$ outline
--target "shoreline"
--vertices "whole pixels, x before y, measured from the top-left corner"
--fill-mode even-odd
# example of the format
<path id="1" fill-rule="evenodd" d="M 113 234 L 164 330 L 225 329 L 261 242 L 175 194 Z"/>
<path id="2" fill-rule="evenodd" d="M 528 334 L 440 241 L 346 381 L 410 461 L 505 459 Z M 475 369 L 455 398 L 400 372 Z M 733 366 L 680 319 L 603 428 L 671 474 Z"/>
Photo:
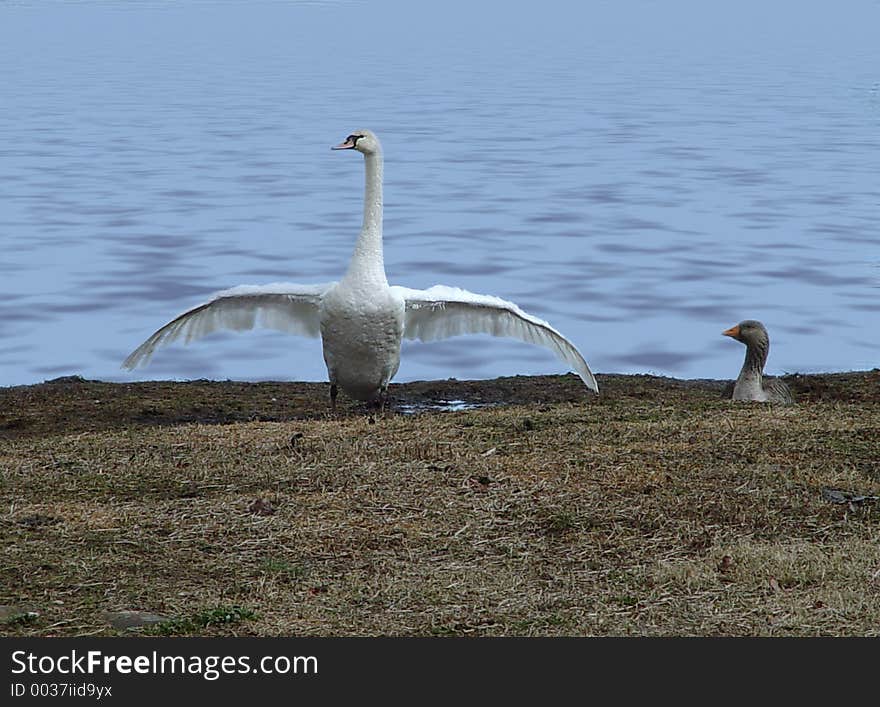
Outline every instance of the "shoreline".
<path id="1" fill-rule="evenodd" d="M 317 382 L 252 382 L 197 380 L 181 381 L 101 382 L 70 376 L 29 385 L 0 388 L 0 439 L 119 429 L 130 427 L 194 424 L 227 424 L 252 421 L 276 422 L 328 418 L 328 384 Z M 538 406 L 565 403 L 580 404 L 592 409 L 622 397 L 663 402 L 706 402 L 719 399 L 729 380 L 681 379 L 643 374 L 597 374 L 600 394 L 589 392 L 575 374 L 540 376 L 515 376 L 484 380 L 460 380 L 454 379 L 394 383 L 389 387 L 389 414 L 417 414 L 515 405 Z M 830 400 L 845 402 L 880 401 L 880 369 L 840 373 L 794 374 L 783 377 L 799 402 Z M 363 415 L 367 407 L 340 394 L 338 416 Z"/>

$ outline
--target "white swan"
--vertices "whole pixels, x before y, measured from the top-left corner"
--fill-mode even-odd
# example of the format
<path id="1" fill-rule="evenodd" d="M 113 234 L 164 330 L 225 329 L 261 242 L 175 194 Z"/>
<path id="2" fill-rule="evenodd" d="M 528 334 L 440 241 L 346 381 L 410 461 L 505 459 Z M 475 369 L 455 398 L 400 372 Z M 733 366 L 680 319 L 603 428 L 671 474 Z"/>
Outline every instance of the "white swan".
<path id="1" fill-rule="evenodd" d="M 546 322 L 522 311 L 517 305 L 502 299 L 439 285 L 423 291 L 388 285 L 383 262 L 382 227 L 383 204 L 382 189 L 383 160 L 380 142 L 370 130 L 358 130 L 333 150 L 355 149 L 365 156 L 366 180 L 363 223 L 346 275 L 337 283 L 310 285 L 282 283 L 259 286 L 241 286 L 217 293 L 211 300 L 185 312 L 158 330 L 126 358 L 122 366 L 130 369 L 147 362 L 157 347 L 183 337 L 186 343 L 220 329 L 247 330 L 259 325 L 289 333 L 322 338 L 324 358 L 329 375 L 331 403 L 334 409 L 338 387 L 357 400 L 381 399 L 383 405 L 389 383 L 398 370 L 402 337 L 430 341 L 474 332 L 514 338 L 547 347 L 575 370 L 589 389 L 598 392 L 597 382 L 576 346 Z"/>

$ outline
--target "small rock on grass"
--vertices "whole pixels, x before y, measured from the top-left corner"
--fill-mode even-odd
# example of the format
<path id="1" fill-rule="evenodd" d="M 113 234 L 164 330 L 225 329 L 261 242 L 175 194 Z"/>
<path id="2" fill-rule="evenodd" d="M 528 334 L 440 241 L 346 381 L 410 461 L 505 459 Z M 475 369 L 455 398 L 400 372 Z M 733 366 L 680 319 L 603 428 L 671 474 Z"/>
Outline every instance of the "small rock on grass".
<path id="1" fill-rule="evenodd" d="M 880 500 L 880 496 L 872 495 L 866 495 L 856 494 L 836 489 L 825 487 L 821 492 L 824 500 L 832 503 L 843 504 L 843 503 L 858 504 Z"/>
<path id="2" fill-rule="evenodd" d="M 131 629 L 157 623 L 168 620 L 167 617 L 145 611 L 129 610 L 121 610 L 119 611 L 104 611 L 101 615 L 102 619 L 117 629 Z"/>
<path id="3" fill-rule="evenodd" d="M 274 504 L 268 498 L 258 497 L 248 505 L 248 511 L 253 514 L 262 516 L 273 515 L 276 511 Z"/>

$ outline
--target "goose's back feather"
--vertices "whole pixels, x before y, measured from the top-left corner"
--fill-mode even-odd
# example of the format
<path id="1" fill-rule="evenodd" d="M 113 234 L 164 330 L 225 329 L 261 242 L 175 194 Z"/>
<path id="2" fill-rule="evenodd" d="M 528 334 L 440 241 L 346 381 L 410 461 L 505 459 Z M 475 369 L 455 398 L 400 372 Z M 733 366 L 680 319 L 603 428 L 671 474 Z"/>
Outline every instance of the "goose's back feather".
<path id="1" fill-rule="evenodd" d="M 768 397 L 768 402 L 774 402 L 782 404 L 794 404 L 794 399 L 789 387 L 784 381 L 778 378 L 764 378 L 763 383 L 763 387 Z"/>

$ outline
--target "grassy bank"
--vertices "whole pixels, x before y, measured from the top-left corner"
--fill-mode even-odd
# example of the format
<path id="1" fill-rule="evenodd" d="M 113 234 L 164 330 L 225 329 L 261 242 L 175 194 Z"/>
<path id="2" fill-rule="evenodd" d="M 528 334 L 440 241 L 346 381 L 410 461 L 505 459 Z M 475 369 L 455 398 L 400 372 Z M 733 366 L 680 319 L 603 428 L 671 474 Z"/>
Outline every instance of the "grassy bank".
<path id="1" fill-rule="evenodd" d="M 7 635 L 231 635 L 880 635 L 880 504 L 872 496 L 880 496 L 880 375 L 875 372 L 790 377 L 799 405 L 788 408 L 720 401 L 721 381 L 681 381 L 643 376 L 599 376 L 602 396 L 589 396 L 574 376 L 415 383 L 392 387 L 396 410 L 374 420 L 351 404 L 336 418 L 327 417 L 326 387 L 316 384 L 165 383 L 109 384 L 72 379 L 0 391 L 0 633 Z M 426 405 L 455 398 L 485 406 L 464 412 L 431 412 Z"/>

